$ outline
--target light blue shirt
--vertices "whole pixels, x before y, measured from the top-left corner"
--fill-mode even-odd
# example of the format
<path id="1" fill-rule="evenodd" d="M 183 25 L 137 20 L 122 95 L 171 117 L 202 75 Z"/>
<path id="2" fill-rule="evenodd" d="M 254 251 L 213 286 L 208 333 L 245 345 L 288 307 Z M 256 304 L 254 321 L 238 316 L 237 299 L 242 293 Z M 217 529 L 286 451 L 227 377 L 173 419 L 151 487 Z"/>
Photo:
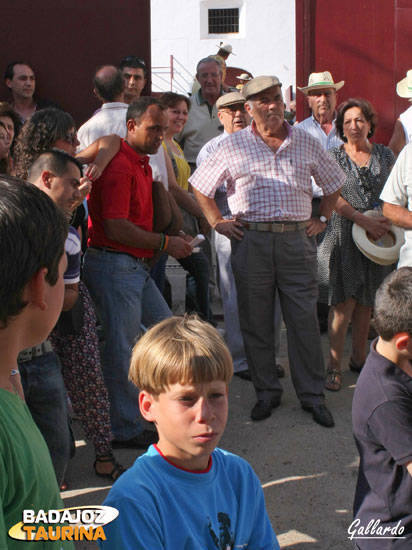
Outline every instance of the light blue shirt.
<path id="1" fill-rule="evenodd" d="M 322 146 L 325 150 L 329 150 L 333 148 L 338 147 L 344 143 L 339 136 L 335 125 L 336 117 L 332 122 L 332 128 L 328 135 L 326 134 L 319 123 L 312 114 L 312 115 L 301 122 L 297 124 L 297 126 L 310 134 L 321 142 Z M 312 178 L 313 197 L 316 198 L 323 196 L 323 192 L 316 184 Z"/>

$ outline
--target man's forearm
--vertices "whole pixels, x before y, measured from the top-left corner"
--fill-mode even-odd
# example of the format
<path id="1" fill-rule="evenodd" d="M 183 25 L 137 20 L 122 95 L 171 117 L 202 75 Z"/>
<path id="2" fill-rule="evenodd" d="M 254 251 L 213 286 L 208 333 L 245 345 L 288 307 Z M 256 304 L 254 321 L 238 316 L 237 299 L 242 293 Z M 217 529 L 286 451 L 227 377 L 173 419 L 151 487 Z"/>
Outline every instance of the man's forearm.
<path id="1" fill-rule="evenodd" d="M 338 190 L 331 194 L 332 195 L 323 196 L 320 203 L 319 208 L 318 216 L 324 216 L 329 219 L 335 207 L 337 201 L 340 195 L 340 190 Z"/>
<path id="2" fill-rule="evenodd" d="M 104 228 L 106 236 L 111 240 L 127 246 L 146 249 L 160 249 L 161 239 L 161 234 L 149 232 L 135 225 L 126 219 L 108 219 L 104 221 Z"/>
<path id="3" fill-rule="evenodd" d="M 395 225 L 407 229 L 412 229 L 412 213 L 406 208 L 398 205 L 394 205 L 389 203 L 384 202 L 382 208 L 383 215 L 388 219 Z"/>

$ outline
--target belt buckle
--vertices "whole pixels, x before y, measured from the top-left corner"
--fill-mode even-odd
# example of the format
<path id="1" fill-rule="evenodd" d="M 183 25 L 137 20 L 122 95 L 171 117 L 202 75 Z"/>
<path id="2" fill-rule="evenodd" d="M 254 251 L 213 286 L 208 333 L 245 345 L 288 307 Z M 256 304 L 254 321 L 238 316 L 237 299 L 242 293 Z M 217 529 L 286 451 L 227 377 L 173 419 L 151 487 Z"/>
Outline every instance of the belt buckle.
<path id="1" fill-rule="evenodd" d="M 275 232 L 279 232 L 283 233 L 285 230 L 285 224 L 281 223 L 274 223 L 273 226 L 275 228 Z"/>

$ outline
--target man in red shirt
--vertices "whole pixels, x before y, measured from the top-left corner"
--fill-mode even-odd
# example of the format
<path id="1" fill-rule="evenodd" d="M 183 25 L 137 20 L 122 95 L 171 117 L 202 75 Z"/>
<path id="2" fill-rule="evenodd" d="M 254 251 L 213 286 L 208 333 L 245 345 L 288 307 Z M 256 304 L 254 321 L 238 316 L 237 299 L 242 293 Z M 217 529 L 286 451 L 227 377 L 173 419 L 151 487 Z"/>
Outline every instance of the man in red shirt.
<path id="1" fill-rule="evenodd" d="M 97 308 L 104 331 L 105 339 L 102 361 L 103 371 L 110 398 L 112 430 L 115 436 L 113 447 L 125 447 L 144 448 L 155 441 L 153 432 L 144 431 L 138 421 L 138 391 L 128 380 L 129 361 L 133 344 L 144 326 L 149 326 L 171 315 L 169 308 L 149 275 L 147 260 L 153 256 L 155 250 L 163 250 L 177 258 L 187 257 L 193 251 L 188 242 L 179 237 L 167 237 L 153 231 L 152 174 L 147 155 L 156 153 L 161 144 L 168 121 L 166 109 L 159 101 L 151 97 L 143 97 L 130 105 L 127 114 L 127 136 L 121 145 L 120 150 L 94 185 L 88 201 L 89 211 L 89 247 L 85 255 L 84 266 L 84 278 Z"/>

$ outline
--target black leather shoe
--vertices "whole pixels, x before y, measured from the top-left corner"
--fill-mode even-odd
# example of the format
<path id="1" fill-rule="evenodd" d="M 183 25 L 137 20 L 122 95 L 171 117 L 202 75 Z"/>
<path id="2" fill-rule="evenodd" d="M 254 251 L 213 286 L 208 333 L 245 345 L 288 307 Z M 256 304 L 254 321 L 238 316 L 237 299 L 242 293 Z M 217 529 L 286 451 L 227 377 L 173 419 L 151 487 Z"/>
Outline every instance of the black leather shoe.
<path id="1" fill-rule="evenodd" d="M 149 446 L 158 442 L 158 433 L 148 430 L 144 430 L 140 434 L 130 439 L 125 440 L 117 439 L 112 440 L 112 448 L 128 448 L 145 449 L 149 447 Z"/>
<path id="2" fill-rule="evenodd" d="M 331 413 L 328 409 L 323 403 L 319 405 L 307 406 L 302 406 L 303 410 L 307 411 L 312 413 L 313 420 L 322 426 L 327 427 L 334 427 L 334 421 Z"/>
<path id="3" fill-rule="evenodd" d="M 250 371 L 249 369 L 245 369 L 245 370 L 234 373 L 235 375 L 236 376 L 240 378 L 245 380 L 250 381 L 252 380 L 251 376 Z"/>
<path id="4" fill-rule="evenodd" d="M 278 378 L 283 378 L 285 375 L 285 371 L 282 365 L 280 364 L 276 364 L 276 370 Z"/>
<path id="5" fill-rule="evenodd" d="M 258 400 L 252 409 L 251 414 L 251 419 L 255 421 L 263 420 L 271 415 L 272 410 L 280 405 L 280 401 L 268 400 Z"/>

